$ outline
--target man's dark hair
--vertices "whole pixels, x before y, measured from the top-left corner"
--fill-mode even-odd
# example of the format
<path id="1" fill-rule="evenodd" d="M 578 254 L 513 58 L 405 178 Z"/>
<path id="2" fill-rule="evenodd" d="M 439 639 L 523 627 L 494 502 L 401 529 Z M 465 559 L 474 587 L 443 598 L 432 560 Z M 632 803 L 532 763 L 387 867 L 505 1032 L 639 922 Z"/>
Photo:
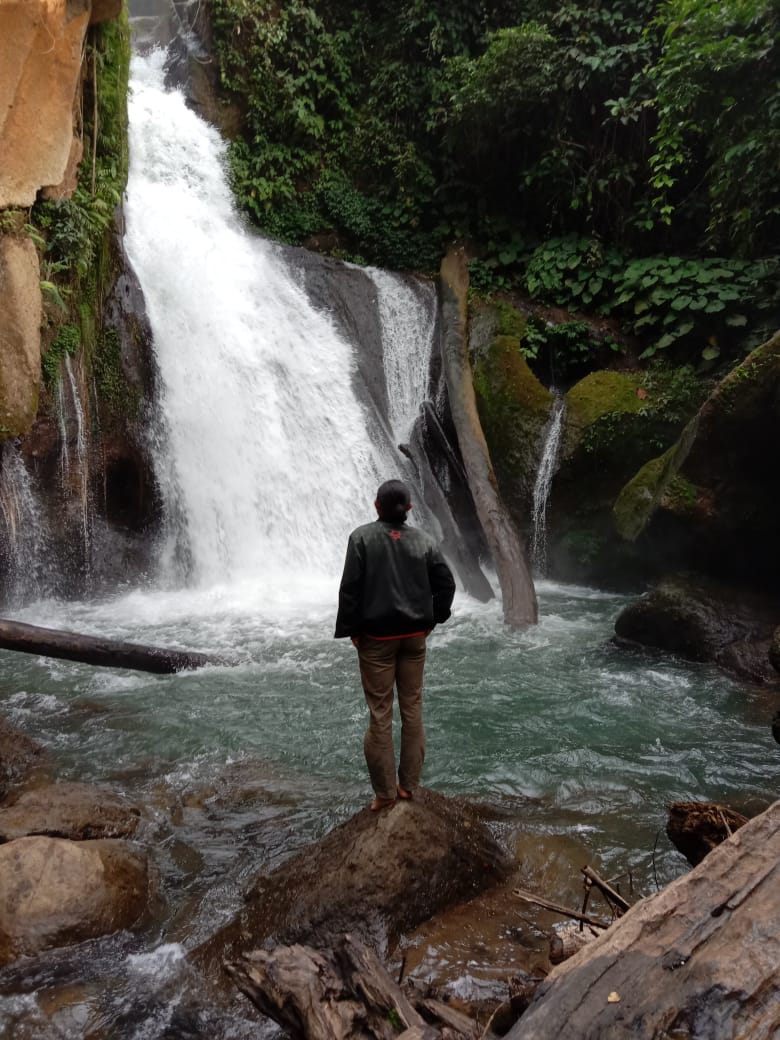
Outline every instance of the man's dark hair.
<path id="1" fill-rule="evenodd" d="M 409 488 L 401 480 L 391 480 L 382 484 L 377 491 L 376 504 L 380 520 L 391 523 L 400 524 L 405 522 L 411 500 Z"/>

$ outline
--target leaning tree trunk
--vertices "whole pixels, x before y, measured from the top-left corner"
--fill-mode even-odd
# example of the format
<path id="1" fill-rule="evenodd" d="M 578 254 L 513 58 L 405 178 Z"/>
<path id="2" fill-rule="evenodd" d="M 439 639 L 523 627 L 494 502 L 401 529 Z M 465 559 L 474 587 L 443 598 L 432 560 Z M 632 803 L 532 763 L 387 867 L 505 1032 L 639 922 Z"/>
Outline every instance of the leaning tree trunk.
<path id="1" fill-rule="evenodd" d="M 780 1028 L 780 800 L 708 854 L 701 864 L 654 896 L 641 901 L 580 952 L 551 972 L 528 1010 L 507 1035 L 506 1040 L 533 1040 L 544 1037 L 575 1037 L 579 1040 L 678 1038 L 709 1040 L 777 1040 Z"/>
<path id="2" fill-rule="evenodd" d="M 497 482 L 478 413 L 468 356 L 468 327 L 466 297 L 468 278 L 465 258 L 461 250 L 451 250 L 441 265 L 441 303 L 443 331 L 442 342 L 443 360 L 452 416 L 456 428 L 461 454 L 478 516 L 494 560 L 502 592 L 504 617 L 506 623 L 515 627 L 523 627 L 537 623 L 538 617 L 537 600 L 524 546 L 516 528 L 498 493 Z"/>

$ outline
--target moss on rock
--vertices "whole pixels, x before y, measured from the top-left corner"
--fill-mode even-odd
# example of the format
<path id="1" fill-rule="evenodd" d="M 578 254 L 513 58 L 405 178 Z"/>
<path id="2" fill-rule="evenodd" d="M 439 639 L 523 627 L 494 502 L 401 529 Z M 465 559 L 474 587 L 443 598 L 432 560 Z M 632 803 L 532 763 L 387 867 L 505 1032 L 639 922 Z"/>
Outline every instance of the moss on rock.
<path id="1" fill-rule="evenodd" d="M 522 334 L 525 330 L 525 318 L 509 304 L 501 303 L 481 310 L 479 324 L 482 338 L 474 364 L 473 379 L 480 419 L 503 497 L 518 522 L 523 525 L 527 522 L 540 449 L 541 431 L 548 419 L 554 395 L 542 385 L 531 370 L 521 352 Z"/>
<path id="2" fill-rule="evenodd" d="M 768 468 L 780 445 L 780 334 L 776 334 L 721 381 L 686 427 L 671 450 L 644 465 L 619 493 L 613 511 L 616 529 L 625 540 L 634 541 L 646 529 L 654 546 L 663 529 L 667 537 L 673 523 L 675 541 L 686 549 L 688 565 L 725 578 L 774 585 L 780 578 L 780 554 L 776 534 L 780 518 L 780 494 Z"/>

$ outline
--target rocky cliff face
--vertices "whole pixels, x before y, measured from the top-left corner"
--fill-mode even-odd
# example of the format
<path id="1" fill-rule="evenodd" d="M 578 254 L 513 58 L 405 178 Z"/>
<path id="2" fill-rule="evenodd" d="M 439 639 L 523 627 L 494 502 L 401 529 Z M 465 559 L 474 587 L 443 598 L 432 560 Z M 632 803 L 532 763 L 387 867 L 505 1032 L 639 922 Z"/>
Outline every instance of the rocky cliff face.
<path id="1" fill-rule="evenodd" d="M 80 109 L 82 70 L 86 34 L 89 24 L 119 15 L 122 0 L 27 0 L 0 4 L 0 182 L 0 211 L 32 206 L 38 197 L 56 199 L 70 196 L 76 187 L 78 167 L 83 151 Z M 35 246 L 22 232 L 19 220 L 12 214 L 0 223 L 0 227 L 0 320 L 3 330 L 3 351 L 0 366 L 0 435 L 7 436 L 28 432 L 36 415 L 40 375 L 41 277 Z"/>
<path id="2" fill-rule="evenodd" d="M 139 565 L 140 535 L 155 513 L 154 485 L 142 434 L 143 404 L 152 392 L 148 329 L 119 242 L 119 204 L 126 171 L 126 87 L 130 40 L 121 0 L 26 0 L 0 3 L 0 439 L 0 586 L 4 600 L 26 592 L 78 591 L 100 583 L 102 570 L 116 578 Z M 35 569 L 46 577 L 42 586 Z"/>

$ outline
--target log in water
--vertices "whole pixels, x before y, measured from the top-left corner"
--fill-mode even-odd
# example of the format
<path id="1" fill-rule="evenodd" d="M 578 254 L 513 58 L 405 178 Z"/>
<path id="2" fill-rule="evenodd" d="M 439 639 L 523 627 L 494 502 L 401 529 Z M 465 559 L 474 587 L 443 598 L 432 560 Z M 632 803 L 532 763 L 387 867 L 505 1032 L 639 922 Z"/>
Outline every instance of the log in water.
<path id="1" fill-rule="evenodd" d="M 23 623 L 0 619 L 0 648 L 27 653 L 76 661 L 103 667 L 125 668 L 161 674 L 169 674 L 224 662 L 203 653 L 138 644 L 35 626 Z"/>

